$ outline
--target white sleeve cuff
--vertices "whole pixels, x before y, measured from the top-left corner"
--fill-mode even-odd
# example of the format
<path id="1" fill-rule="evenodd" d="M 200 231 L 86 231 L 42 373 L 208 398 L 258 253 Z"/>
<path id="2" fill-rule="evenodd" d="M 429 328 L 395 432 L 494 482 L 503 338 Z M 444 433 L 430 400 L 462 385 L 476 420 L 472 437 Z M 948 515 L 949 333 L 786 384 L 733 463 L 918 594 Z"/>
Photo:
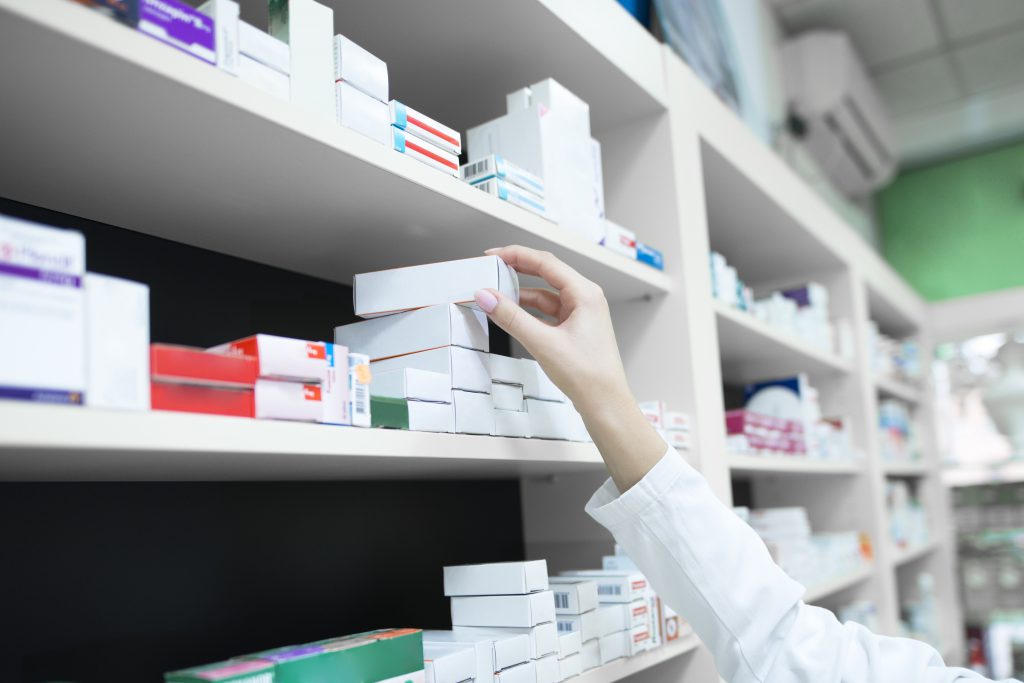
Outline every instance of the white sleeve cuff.
<path id="1" fill-rule="evenodd" d="M 679 477 L 688 473 L 697 474 L 674 448 L 668 447 L 666 453 L 641 481 L 621 495 L 613 481 L 609 478 L 594 494 L 586 506 L 587 513 L 610 531 L 639 516 L 673 486 Z"/>

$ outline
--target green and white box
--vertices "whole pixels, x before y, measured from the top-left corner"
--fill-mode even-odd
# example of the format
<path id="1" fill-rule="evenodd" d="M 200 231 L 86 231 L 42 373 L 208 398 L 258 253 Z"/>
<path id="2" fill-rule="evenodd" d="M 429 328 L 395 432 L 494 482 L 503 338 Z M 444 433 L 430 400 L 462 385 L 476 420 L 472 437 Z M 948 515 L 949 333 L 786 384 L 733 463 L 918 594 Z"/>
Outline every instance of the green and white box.
<path id="1" fill-rule="evenodd" d="M 164 674 L 164 683 L 275 683 L 273 662 L 257 660 L 230 660 L 217 663 L 209 664 Z"/>

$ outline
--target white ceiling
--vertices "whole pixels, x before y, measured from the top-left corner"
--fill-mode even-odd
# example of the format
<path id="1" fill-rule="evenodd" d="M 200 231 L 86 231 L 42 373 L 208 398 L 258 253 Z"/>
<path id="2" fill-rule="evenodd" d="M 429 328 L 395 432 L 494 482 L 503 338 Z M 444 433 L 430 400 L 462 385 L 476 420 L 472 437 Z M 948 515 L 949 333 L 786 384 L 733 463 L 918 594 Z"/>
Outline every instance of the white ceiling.
<path id="1" fill-rule="evenodd" d="M 1024 109 L 1015 110 L 1024 94 L 1024 0 L 775 0 L 783 24 L 789 34 L 820 27 L 847 31 L 864 60 L 892 114 L 903 160 L 913 162 L 950 154 L 1024 133 Z"/>

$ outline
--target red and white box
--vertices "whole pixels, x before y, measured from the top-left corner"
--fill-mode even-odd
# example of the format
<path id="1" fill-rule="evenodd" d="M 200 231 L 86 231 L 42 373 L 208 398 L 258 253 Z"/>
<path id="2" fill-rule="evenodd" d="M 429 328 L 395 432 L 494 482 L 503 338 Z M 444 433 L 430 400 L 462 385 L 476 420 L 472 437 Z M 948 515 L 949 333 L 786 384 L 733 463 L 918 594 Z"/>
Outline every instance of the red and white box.
<path id="1" fill-rule="evenodd" d="M 258 363 L 255 357 L 238 354 L 216 353 L 197 348 L 163 344 L 152 344 L 150 348 L 150 370 L 152 379 L 157 382 L 217 387 L 252 388 L 258 376 Z"/>
<path id="2" fill-rule="evenodd" d="M 153 381 L 150 388 L 152 410 L 211 414 L 254 418 L 254 393 L 252 389 L 229 388 L 158 382 Z"/>
<path id="3" fill-rule="evenodd" d="M 320 383 L 324 382 L 327 366 L 327 352 L 325 343 L 302 340 L 263 334 L 258 334 L 211 348 L 211 352 L 251 356 L 256 357 L 258 364 L 258 374 L 260 378 L 312 383 Z"/>
<path id="4" fill-rule="evenodd" d="M 633 231 L 623 227 L 609 220 L 605 220 L 605 234 L 601 241 L 602 245 L 610 250 L 634 260 L 636 259 L 637 245 L 636 235 Z"/>
<path id="5" fill-rule="evenodd" d="M 273 419 L 315 422 L 321 419 L 323 412 L 323 401 L 321 385 L 313 383 L 307 383 L 260 379 L 255 384 L 255 417 L 262 419 Z"/>
<path id="6" fill-rule="evenodd" d="M 461 133 L 407 106 L 396 100 L 391 100 L 389 107 L 391 125 L 427 142 L 440 149 L 456 156 L 461 155 L 462 147 Z"/>
<path id="7" fill-rule="evenodd" d="M 459 177 L 459 170 L 458 157 L 424 140 L 396 127 L 391 127 L 393 145 L 394 149 L 423 163 L 454 177 Z"/>
<path id="8" fill-rule="evenodd" d="M 691 420 L 689 414 L 678 411 L 663 411 L 662 416 L 663 428 L 667 430 L 688 431 L 691 429 Z"/>

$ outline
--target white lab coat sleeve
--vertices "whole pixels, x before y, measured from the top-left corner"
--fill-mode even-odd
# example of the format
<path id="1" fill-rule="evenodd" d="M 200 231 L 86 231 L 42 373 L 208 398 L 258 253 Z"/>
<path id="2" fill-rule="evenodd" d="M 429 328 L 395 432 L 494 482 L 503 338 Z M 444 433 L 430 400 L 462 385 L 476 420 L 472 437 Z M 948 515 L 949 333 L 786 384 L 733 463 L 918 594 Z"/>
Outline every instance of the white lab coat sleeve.
<path id="1" fill-rule="evenodd" d="M 937 683 L 984 679 L 970 671 L 945 667 L 937 651 L 923 643 L 908 639 L 877 636 L 856 623 L 840 624 L 831 612 L 802 603 L 804 587 L 791 579 L 773 562 L 763 542 L 750 527 L 714 496 L 704 479 L 671 448 L 656 466 L 637 484 L 621 495 L 610 479 L 597 491 L 587 505 L 588 513 L 611 532 L 665 602 L 688 620 L 714 657 L 719 674 L 729 683 L 917 683 Z"/>

